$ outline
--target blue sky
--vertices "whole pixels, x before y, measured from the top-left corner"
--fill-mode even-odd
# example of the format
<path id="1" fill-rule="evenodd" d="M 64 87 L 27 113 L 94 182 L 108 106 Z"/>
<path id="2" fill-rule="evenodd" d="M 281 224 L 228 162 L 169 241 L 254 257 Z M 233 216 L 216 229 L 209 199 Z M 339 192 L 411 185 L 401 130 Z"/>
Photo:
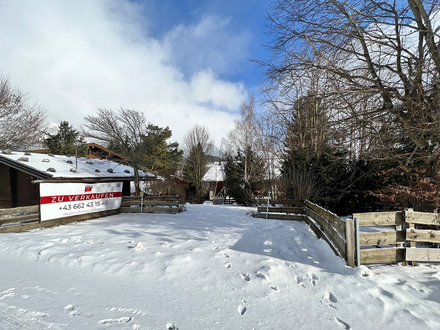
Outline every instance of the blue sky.
<path id="1" fill-rule="evenodd" d="M 64 119 L 78 128 L 83 122 L 84 116 L 94 114 L 97 108 L 117 109 L 121 107 L 142 111 L 153 124 L 170 127 L 176 140 L 181 141 L 185 133 L 197 123 L 208 127 L 217 145 L 233 126 L 233 120 L 237 118 L 240 104 L 247 99 L 251 92 L 257 93 L 261 72 L 249 59 L 265 59 L 269 53 L 260 45 L 268 40 L 265 34 L 265 17 L 271 1 L 267 0 L 215 0 L 207 1 L 185 0 L 88 0 L 65 1 L 55 0 L 35 1 L 31 0 L 16 0 L 12 1 L 0 1 L 0 72 L 11 79 L 12 84 L 29 93 L 32 101 L 37 100 L 47 107 L 48 122 L 57 125 Z"/>

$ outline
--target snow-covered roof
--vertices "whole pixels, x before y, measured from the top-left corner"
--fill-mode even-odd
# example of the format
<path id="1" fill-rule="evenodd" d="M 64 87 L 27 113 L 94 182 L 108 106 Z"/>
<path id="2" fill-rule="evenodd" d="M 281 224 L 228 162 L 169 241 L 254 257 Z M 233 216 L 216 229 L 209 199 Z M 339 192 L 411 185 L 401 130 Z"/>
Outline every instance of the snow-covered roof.
<path id="1" fill-rule="evenodd" d="M 23 171 L 28 172 L 39 179 L 71 179 L 88 178 L 92 179 L 115 178 L 128 179 L 134 177 L 134 172 L 132 167 L 120 164 L 112 161 L 101 159 L 91 159 L 83 157 L 78 158 L 61 155 L 57 155 L 23 152 L 8 152 L 4 151 L 0 153 L 0 162 Z M 140 177 L 154 178 L 155 175 L 143 171 L 139 171 Z"/>
<path id="2" fill-rule="evenodd" d="M 202 182 L 223 182 L 225 178 L 224 166 L 225 162 L 216 162 L 212 164 L 211 163 L 210 167 L 202 179 Z"/>

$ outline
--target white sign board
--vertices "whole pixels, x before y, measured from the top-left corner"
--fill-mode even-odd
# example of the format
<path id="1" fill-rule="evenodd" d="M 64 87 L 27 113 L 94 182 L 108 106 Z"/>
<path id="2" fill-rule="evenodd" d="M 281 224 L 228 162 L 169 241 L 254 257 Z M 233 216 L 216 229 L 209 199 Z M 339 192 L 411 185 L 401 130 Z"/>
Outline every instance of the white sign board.
<path id="1" fill-rule="evenodd" d="M 40 183 L 40 203 L 41 221 L 78 215 L 116 209 L 120 207 L 122 199 L 122 182 L 115 183 L 97 183 L 93 184 L 77 183 Z"/>

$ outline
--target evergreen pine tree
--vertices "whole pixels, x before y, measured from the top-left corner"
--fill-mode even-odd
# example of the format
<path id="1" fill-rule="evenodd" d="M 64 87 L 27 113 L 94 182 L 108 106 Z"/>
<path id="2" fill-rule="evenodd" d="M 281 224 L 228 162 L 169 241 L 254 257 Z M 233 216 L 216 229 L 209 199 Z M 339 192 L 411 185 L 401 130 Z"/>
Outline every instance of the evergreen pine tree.
<path id="1" fill-rule="evenodd" d="M 57 134 L 47 134 L 48 136 L 45 140 L 45 144 L 48 148 L 51 153 L 61 155 L 72 156 L 76 154 L 76 146 L 77 148 L 78 156 L 84 157 L 87 155 L 88 147 L 84 139 L 79 132 L 74 129 L 67 121 L 62 121 L 59 126 Z"/>

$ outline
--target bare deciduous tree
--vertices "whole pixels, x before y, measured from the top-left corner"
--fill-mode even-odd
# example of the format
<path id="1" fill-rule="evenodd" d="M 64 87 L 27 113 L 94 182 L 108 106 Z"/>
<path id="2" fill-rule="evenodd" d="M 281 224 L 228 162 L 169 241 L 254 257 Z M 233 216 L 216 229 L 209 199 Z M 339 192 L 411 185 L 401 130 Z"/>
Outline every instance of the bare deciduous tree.
<path id="1" fill-rule="evenodd" d="M 45 121 L 46 117 L 44 107 L 36 103 L 30 103 L 27 95 L 20 90 L 12 87 L 8 78 L 0 75 L 0 149 L 29 149 L 29 147 L 42 141 L 45 128 Z"/>
<path id="2" fill-rule="evenodd" d="M 213 147 L 213 142 L 210 137 L 209 130 L 205 127 L 197 124 L 192 128 L 190 129 L 184 137 L 184 152 L 186 163 L 184 167 L 184 175 L 194 189 L 197 200 L 201 203 L 202 191 L 202 183 L 201 181 L 207 170 L 207 156 L 211 154 Z"/>
<path id="3" fill-rule="evenodd" d="M 286 100 L 290 93 L 297 99 L 306 96 L 296 94 L 293 86 L 311 72 L 323 72 L 325 80 L 318 86 L 316 97 L 326 102 L 334 119 L 333 131 L 341 130 L 348 134 L 340 140 L 356 150 L 369 148 L 370 155 L 379 158 L 392 158 L 404 165 L 423 160 L 428 167 L 434 162 L 438 166 L 440 139 L 439 121 L 440 117 L 440 37 L 436 22 L 440 19 L 439 1 L 407 0 L 409 1 L 349 0 L 281 0 L 276 2 L 269 17 L 269 26 L 273 39 L 269 46 L 273 53 L 272 59 L 265 63 L 268 82 L 277 93 L 278 100 Z M 394 148 L 403 144 L 406 148 Z"/>
<path id="4" fill-rule="evenodd" d="M 139 171 L 143 168 L 144 154 L 148 147 L 143 138 L 148 134 L 148 124 L 143 113 L 137 111 L 122 108 L 117 111 L 104 108 L 100 108 L 97 112 L 95 116 L 85 116 L 86 123 L 82 129 L 82 134 L 87 137 L 93 138 L 103 142 L 120 154 L 128 159 L 128 164 L 133 167 L 135 183 L 136 195 L 140 194 L 139 179 Z"/>

